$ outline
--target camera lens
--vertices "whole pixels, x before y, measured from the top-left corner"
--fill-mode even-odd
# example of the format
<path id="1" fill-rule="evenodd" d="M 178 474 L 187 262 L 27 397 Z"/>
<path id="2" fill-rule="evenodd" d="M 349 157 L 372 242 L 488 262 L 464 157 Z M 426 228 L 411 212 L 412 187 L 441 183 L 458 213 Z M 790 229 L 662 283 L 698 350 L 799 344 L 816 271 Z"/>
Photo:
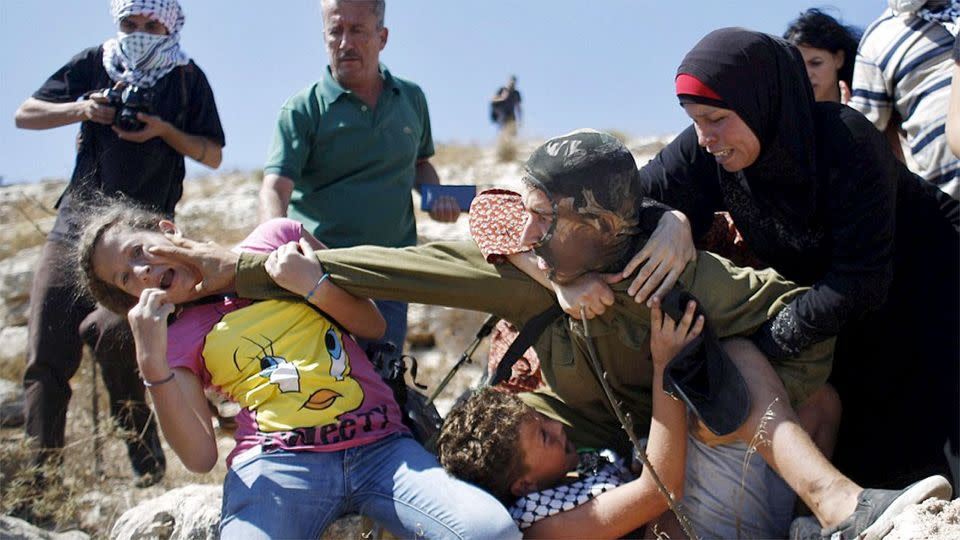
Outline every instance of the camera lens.
<path id="1" fill-rule="evenodd" d="M 138 119 L 137 116 L 138 110 L 123 106 L 118 112 L 115 118 L 115 125 L 122 130 L 127 131 L 137 131 L 142 130 L 145 124 Z"/>
<path id="2" fill-rule="evenodd" d="M 117 92 L 120 96 L 120 103 L 116 103 L 117 110 L 114 119 L 114 125 L 120 129 L 126 131 L 141 131 L 146 125 L 136 117 L 139 112 L 149 113 L 151 109 L 152 94 L 149 90 L 145 90 L 135 86 L 127 86 L 121 92 Z"/>

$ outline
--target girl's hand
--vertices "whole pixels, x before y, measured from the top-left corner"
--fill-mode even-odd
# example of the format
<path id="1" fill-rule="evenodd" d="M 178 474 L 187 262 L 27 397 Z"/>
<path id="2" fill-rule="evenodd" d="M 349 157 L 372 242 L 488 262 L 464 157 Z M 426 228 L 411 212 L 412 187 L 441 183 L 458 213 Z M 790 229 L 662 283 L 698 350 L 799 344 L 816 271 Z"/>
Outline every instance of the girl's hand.
<path id="1" fill-rule="evenodd" d="M 650 344 L 651 354 L 655 369 L 661 370 L 671 360 L 688 344 L 696 338 L 702 332 L 705 320 L 703 315 L 697 316 L 695 321 L 696 302 L 690 301 L 683 316 L 678 324 L 668 315 L 664 314 L 661 308 L 659 299 L 653 299 L 651 310 L 651 331 Z"/>
<path id="2" fill-rule="evenodd" d="M 690 224 L 685 215 L 677 210 L 664 213 L 651 236 L 643 247 L 628 263 L 621 273 L 623 278 L 627 278 L 639 268 L 637 275 L 629 287 L 627 292 L 639 303 L 647 302 L 647 306 L 652 308 L 652 300 L 660 298 L 671 289 L 688 263 L 694 259 L 696 255 Z"/>
<path id="3" fill-rule="evenodd" d="M 270 277 L 280 286 L 302 297 L 310 292 L 324 272 L 319 260 L 314 256 L 312 247 L 306 239 L 302 238 L 297 242 L 289 242 L 273 251 L 266 261 L 265 268 Z"/>
<path id="4" fill-rule="evenodd" d="M 169 375 L 169 368 L 166 361 L 167 345 L 167 319 L 174 311 L 175 305 L 169 301 L 166 291 L 156 288 L 147 288 L 142 291 L 139 301 L 128 313 L 128 318 L 136 345 L 137 360 L 142 376 L 148 380 L 159 380 Z"/>
<path id="5" fill-rule="evenodd" d="M 614 303 L 614 294 L 608 283 L 611 278 L 606 275 L 594 273 L 588 273 L 565 285 L 551 283 L 560 305 L 565 313 L 576 319 L 580 319 L 580 308 L 583 307 L 587 319 L 591 319 L 604 313 L 607 307 Z M 612 278 L 620 278 L 615 273 Z"/>

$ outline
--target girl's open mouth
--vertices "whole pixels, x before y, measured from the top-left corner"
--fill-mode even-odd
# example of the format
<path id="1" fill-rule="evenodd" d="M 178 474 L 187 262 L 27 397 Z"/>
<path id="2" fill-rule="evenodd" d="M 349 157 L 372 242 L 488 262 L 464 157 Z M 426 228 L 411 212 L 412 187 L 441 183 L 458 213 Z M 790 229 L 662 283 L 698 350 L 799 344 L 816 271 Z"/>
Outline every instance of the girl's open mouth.
<path id="1" fill-rule="evenodd" d="M 168 268 L 161 277 L 160 284 L 159 284 L 161 289 L 166 290 L 172 285 L 175 276 L 175 272 L 172 268 Z"/>

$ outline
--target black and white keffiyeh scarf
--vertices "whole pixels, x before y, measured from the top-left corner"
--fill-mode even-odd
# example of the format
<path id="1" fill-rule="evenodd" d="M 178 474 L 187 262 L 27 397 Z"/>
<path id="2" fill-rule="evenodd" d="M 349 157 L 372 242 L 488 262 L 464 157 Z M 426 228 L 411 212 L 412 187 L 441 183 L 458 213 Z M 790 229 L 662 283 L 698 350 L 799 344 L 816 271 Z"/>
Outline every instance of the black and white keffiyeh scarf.
<path id="1" fill-rule="evenodd" d="M 895 13 L 909 13 L 923 20 L 943 25 L 951 34 L 956 35 L 960 27 L 960 0 L 888 0 L 888 4 Z"/>
<path id="2" fill-rule="evenodd" d="M 613 489 L 633 479 L 634 475 L 630 472 L 623 460 L 610 450 L 581 452 L 578 470 L 579 479 L 574 482 L 535 492 L 530 493 L 518 499 L 509 509 L 512 518 L 521 530 L 529 527 L 537 521 L 564 511 L 570 510 L 590 500 L 600 494 Z"/>
<path id="3" fill-rule="evenodd" d="M 917 16 L 930 22 L 935 22 L 941 24 L 952 34 L 956 36 L 960 27 L 960 0 L 950 0 L 938 6 L 930 5 L 934 2 L 929 2 L 923 7 L 916 12 Z"/>
<path id="4" fill-rule="evenodd" d="M 152 87 L 157 81 L 176 67 L 189 63 L 190 59 L 179 47 L 179 37 L 185 18 L 177 0 L 112 0 L 111 14 L 117 27 L 123 18 L 135 15 L 144 15 L 161 22 L 168 30 L 168 35 L 156 35 L 143 32 L 127 33 L 119 32 L 116 38 L 109 39 L 103 45 L 103 65 L 112 80 L 142 87 Z"/>

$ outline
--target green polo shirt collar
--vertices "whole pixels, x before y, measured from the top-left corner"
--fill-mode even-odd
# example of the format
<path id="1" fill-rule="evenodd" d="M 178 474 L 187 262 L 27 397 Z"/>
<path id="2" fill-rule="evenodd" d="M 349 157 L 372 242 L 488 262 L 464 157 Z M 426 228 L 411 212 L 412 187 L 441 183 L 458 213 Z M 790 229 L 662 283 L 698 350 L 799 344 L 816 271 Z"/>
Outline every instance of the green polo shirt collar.
<path id="1" fill-rule="evenodd" d="M 343 87 L 333 76 L 329 64 L 325 69 L 318 90 L 319 95 L 323 97 L 328 103 L 332 103 L 345 94 L 352 94 L 353 92 Z M 400 93 L 399 87 L 395 84 L 392 76 L 384 64 L 380 62 L 379 67 L 379 71 L 384 81 L 384 90 L 391 90 L 396 94 Z"/>

